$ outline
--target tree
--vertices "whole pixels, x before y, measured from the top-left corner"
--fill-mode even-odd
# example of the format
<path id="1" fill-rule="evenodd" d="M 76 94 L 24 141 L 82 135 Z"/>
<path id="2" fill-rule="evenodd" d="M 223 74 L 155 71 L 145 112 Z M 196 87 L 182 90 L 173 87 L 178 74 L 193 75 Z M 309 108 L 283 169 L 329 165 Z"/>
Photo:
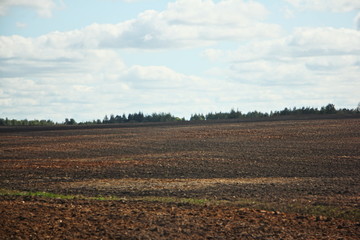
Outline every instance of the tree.
<path id="1" fill-rule="evenodd" d="M 290 114 L 290 110 L 286 107 L 285 106 L 284 110 L 280 111 L 280 115 L 289 115 Z"/>
<path id="2" fill-rule="evenodd" d="M 106 124 L 109 123 L 109 119 L 107 115 L 106 114 L 102 122 Z"/>
<path id="3" fill-rule="evenodd" d="M 67 117 L 65 120 L 65 124 L 68 125 L 76 125 L 77 124 L 75 120 L 72 118 L 69 120 Z"/>
<path id="4" fill-rule="evenodd" d="M 238 110 L 236 111 L 233 109 L 232 108 L 228 117 L 231 119 L 235 119 L 240 118 L 242 117 L 242 113 Z"/>
<path id="5" fill-rule="evenodd" d="M 125 120 L 127 120 L 125 115 L 121 116 L 120 115 L 116 115 L 115 120 L 116 123 L 122 123 L 127 121 Z"/>
<path id="6" fill-rule="evenodd" d="M 126 121 L 131 122 L 135 121 L 134 115 L 132 114 L 128 114 L 127 120 L 128 118 L 128 120 Z"/>
<path id="7" fill-rule="evenodd" d="M 116 121 L 115 117 L 112 113 L 110 116 L 109 123 L 115 123 Z"/>
<path id="8" fill-rule="evenodd" d="M 144 118 L 144 114 L 141 112 L 137 113 L 134 113 L 134 120 L 137 122 L 143 122 Z"/>
<path id="9" fill-rule="evenodd" d="M 336 105 L 332 104 L 329 103 L 325 108 L 325 113 L 328 114 L 335 114 L 336 112 L 335 106 Z"/>
<path id="10" fill-rule="evenodd" d="M 205 120 L 205 118 L 203 114 L 193 114 L 195 115 L 191 115 L 190 121 L 192 121 Z"/>

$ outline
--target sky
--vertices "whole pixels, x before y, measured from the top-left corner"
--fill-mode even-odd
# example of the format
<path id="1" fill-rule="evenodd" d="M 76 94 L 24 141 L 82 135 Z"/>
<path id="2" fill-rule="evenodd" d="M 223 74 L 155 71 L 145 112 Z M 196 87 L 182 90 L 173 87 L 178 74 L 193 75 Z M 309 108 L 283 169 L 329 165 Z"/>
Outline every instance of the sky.
<path id="1" fill-rule="evenodd" d="M 292 107 L 320 107 L 332 103 L 338 108 L 356 108 L 360 100 L 360 0 L 191 0 L 42 0 L 0 0 L 0 118 L 21 119 L 50 119 L 57 122 L 63 122 L 65 118 L 73 118 L 78 121 L 91 121 L 111 114 L 120 115 L 141 111 L 145 114 L 168 112 L 178 117 L 188 118 L 194 113 L 225 112 L 236 109 L 245 113 L 254 110 L 266 112 Z"/>

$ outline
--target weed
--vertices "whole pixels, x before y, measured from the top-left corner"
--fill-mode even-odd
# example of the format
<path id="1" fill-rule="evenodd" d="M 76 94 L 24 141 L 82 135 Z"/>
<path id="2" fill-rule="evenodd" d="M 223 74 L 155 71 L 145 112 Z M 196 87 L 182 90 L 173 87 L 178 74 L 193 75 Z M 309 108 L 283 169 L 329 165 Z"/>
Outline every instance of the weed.
<path id="1" fill-rule="evenodd" d="M 63 199 L 74 199 L 79 197 L 75 195 L 66 195 L 58 194 L 47 192 L 35 192 L 21 191 L 2 189 L 0 189 L 0 195 L 4 195 L 21 196 L 42 197 L 48 198 Z"/>

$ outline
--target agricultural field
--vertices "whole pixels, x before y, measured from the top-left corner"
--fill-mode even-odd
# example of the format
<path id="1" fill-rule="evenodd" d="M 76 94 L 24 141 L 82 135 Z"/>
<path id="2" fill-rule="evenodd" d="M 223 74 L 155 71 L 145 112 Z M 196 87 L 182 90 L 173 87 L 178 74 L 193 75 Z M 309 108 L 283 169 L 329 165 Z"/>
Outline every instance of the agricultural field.
<path id="1" fill-rule="evenodd" d="M 107 127 L 23 129 L 11 131 L 0 129 L 0 239 L 360 239 L 360 119 L 322 119 L 318 120 L 304 120 L 241 122 L 206 122 L 167 124 L 142 124 L 112 125 Z"/>

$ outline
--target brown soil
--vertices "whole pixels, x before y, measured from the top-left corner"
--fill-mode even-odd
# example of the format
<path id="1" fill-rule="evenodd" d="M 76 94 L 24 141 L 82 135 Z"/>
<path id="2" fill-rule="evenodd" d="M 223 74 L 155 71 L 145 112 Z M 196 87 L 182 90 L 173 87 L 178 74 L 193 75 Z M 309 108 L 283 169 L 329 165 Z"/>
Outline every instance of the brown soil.
<path id="1" fill-rule="evenodd" d="M 346 220 L 338 216 L 331 217 L 304 215 L 299 208 L 294 214 L 294 206 L 300 206 L 305 209 L 315 208 L 334 209 L 344 212 L 359 212 L 360 188 L 360 119 L 355 119 L 317 120 L 288 121 L 165 125 L 145 125 L 129 127 L 117 126 L 107 128 L 30 131 L 0 131 L 0 188 L 34 192 L 41 191 L 62 194 L 71 194 L 87 196 L 115 196 L 125 200 L 64 200 L 48 198 L 0 195 L 0 239 L 205 239 L 360 239 L 358 214 Z M 209 199 L 207 203 L 201 205 L 161 201 L 165 198 Z M 146 201 L 146 197 L 159 198 L 158 202 Z M 256 210 L 254 207 L 268 210 Z"/>
<path id="2" fill-rule="evenodd" d="M 49 200 L 21 197 L 15 198 L 6 197 L 0 203 L 0 209 L 4 217 L 0 221 L 3 239 L 344 239 L 358 239 L 359 224 L 344 220 L 305 216 L 227 206 L 200 206 L 185 204 L 174 204 L 139 202 L 104 201 L 58 200 Z"/>

